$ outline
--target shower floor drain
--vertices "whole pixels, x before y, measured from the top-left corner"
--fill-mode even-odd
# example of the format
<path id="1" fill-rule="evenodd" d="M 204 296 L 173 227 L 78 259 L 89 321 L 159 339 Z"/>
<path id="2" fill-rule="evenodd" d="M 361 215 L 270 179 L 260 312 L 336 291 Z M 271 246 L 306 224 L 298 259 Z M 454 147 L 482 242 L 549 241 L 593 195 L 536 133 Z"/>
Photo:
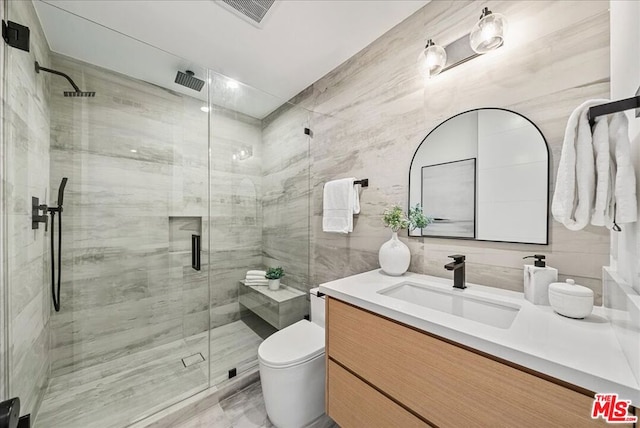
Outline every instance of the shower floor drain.
<path id="1" fill-rule="evenodd" d="M 198 363 L 204 362 L 205 360 L 201 353 L 199 353 L 183 358 L 182 357 L 182 362 L 185 367 L 185 368 Z"/>

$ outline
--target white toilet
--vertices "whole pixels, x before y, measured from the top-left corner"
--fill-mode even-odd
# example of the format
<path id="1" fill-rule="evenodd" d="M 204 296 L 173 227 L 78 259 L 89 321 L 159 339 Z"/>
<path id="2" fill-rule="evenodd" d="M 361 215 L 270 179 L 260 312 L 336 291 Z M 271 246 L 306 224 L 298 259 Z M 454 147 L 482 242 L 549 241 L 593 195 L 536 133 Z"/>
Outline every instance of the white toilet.
<path id="1" fill-rule="evenodd" d="M 307 426 L 324 414 L 325 400 L 325 304 L 324 297 L 318 297 L 318 288 L 310 289 L 311 313 L 311 321 L 301 320 L 271 335 L 258 348 L 259 369 L 266 410 L 270 420 L 277 428 L 301 428 Z"/>

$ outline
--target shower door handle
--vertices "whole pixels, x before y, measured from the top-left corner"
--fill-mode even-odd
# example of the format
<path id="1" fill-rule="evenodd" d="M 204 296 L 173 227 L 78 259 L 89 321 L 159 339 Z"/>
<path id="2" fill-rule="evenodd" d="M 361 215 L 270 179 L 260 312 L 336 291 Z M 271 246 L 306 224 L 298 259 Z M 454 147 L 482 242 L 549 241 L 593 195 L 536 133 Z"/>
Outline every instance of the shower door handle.
<path id="1" fill-rule="evenodd" d="M 192 234 L 192 269 L 199 271 L 201 270 L 201 239 L 200 235 Z"/>

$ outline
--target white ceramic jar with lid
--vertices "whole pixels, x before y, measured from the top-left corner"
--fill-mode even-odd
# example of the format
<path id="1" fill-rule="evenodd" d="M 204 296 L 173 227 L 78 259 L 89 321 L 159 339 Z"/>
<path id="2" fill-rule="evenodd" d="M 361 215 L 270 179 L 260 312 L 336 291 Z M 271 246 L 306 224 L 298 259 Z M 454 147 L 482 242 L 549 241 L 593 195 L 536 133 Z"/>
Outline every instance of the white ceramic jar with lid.
<path id="1" fill-rule="evenodd" d="M 594 294 L 592 290 L 586 287 L 575 284 L 574 279 L 567 279 L 566 282 L 556 282 L 549 285 L 549 303 L 558 314 L 571 318 L 584 318 L 592 313 L 593 308 Z"/>

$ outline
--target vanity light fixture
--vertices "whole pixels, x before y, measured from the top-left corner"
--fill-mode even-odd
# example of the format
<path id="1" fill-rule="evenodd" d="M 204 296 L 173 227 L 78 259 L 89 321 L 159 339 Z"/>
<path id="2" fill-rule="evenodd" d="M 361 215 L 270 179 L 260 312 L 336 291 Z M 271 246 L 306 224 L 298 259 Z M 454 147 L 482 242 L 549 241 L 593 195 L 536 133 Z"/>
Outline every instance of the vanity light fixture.
<path id="1" fill-rule="evenodd" d="M 423 75 L 427 77 L 433 77 L 440 73 L 444 68 L 447 61 L 447 53 L 443 47 L 434 43 L 432 39 L 429 39 L 426 44 L 424 51 L 419 55 L 419 66 Z"/>
<path id="2" fill-rule="evenodd" d="M 470 46 L 477 54 L 483 54 L 500 47 L 504 42 L 504 38 L 507 27 L 507 21 L 503 14 L 496 13 L 492 13 L 486 6 L 482 11 L 479 21 L 474 26 L 469 36 Z"/>
<path id="3" fill-rule="evenodd" d="M 424 50 L 419 56 L 418 65 L 421 74 L 427 77 L 433 77 L 440 73 L 502 46 L 504 42 L 507 25 L 507 21 L 503 14 L 493 13 L 485 6 L 478 22 L 474 26 L 470 33 L 443 47 L 436 45 L 430 38 Z"/>

